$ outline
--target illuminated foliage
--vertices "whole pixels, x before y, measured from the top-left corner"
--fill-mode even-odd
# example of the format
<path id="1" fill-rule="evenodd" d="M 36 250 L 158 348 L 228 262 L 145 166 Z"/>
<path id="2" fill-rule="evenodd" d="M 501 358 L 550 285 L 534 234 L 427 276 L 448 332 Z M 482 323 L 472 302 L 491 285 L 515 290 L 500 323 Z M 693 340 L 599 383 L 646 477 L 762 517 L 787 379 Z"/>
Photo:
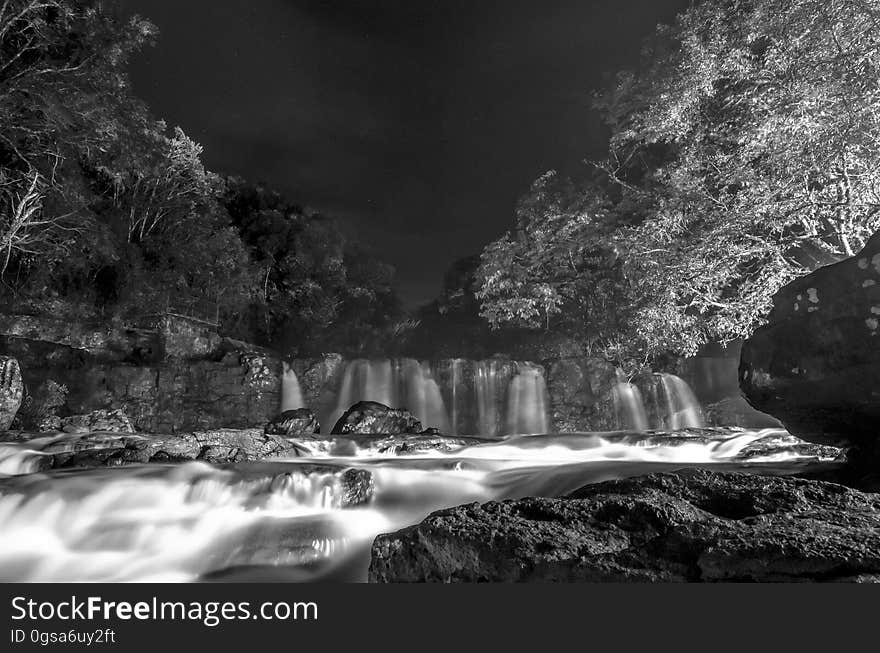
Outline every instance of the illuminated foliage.
<path id="1" fill-rule="evenodd" d="M 642 70 L 621 74 L 615 87 L 596 100 L 612 131 L 607 159 L 596 164 L 600 173 L 594 181 L 564 184 L 551 176 L 540 179 L 520 209 L 515 230 L 485 249 L 481 271 L 483 314 L 495 326 L 518 321 L 553 324 L 577 334 L 592 349 L 618 360 L 640 360 L 664 353 L 694 354 L 703 343 L 747 337 L 768 313 L 773 293 L 793 278 L 858 251 L 880 224 L 880 3 L 876 0 L 718 0 L 699 3 L 687 10 L 672 27 L 662 27 L 646 52 Z"/>

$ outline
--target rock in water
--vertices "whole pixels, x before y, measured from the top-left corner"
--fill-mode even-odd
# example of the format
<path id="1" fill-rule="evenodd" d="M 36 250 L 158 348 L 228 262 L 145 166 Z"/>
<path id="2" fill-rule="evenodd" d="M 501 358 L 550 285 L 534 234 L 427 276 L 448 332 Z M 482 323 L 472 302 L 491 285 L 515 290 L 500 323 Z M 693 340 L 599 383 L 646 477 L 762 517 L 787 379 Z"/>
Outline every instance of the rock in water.
<path id="1" fill-rule="evenodd" d="M 4 431 L 9 429 L 21 405 L 23 394 L 23 386 L 20 368 L 17 359 L 0 355 L 0 431 Z"/>
<path id="2" fill-rule="evenodd" d="M 264 430 L 266 434 L 286 436 L 284 437 L 308 436 L 320 433 L 320 425 L 312 411 L 307 408 L 298 408 L 300 409 L 288 410 L 283 412 L 268 422 Z"/>
<path id="3" fill-rule="evenodd" d="M 420 434 L 423 429 L 420 421 L 405 409 L 394 409 L 377 402 L 361 401 L 347 410 L 337 422 L 332 431 L 332 435 L 361 434 Z"/>
<path id="4" fill-rule="evenodd" d="M 586 581 L 590 582 L 651 581 L 835 581 L 880 580 L 880 495 L 859 492 L 836 484 L 792 478 L 711 472 L 695 469 L 672 474 L 666 473 L 589 485 L 561 499 L 536 498 L 465 505 L 435 513 L 419 524 L 374 540 L 369 580 L 376 582 L 454 581 Z"/>
<path id="5" fill-rule="evenodd" d="M 123 409 L 108 410 L 103 408 L 84 415 L 76 415 L 60 419 L 61 430 L 70 433 L 85 433 L 100 432 L 123 433 L 134 433 L 135 430 L 130 420 Z"/>
<path id="6" fill-rule="evenodd" d="M 369 503 L 373 496 L 375 488 L 372 473 L 367 470 L 352 468 L 345 471 L 342 476 L 342 484 L 344 489 L 343 502 L 344 506 L 354 506 Z"/>
<path id="7" fill-rule="evenodd" d="M 880 236 L 880 232 L 873 236 L 862 251 L 854 257 L 820 269 L 785 286 L 774 297 L 774 306 L 766 324 L 743 344 L 740 368 L 741 387 L 754 407 L 779 419 L 791 433 L 809 441 L 840 446 L 855 445 L 863 459 L 873 459 L 872 466 L 880 467 L 880 313 Z"/>

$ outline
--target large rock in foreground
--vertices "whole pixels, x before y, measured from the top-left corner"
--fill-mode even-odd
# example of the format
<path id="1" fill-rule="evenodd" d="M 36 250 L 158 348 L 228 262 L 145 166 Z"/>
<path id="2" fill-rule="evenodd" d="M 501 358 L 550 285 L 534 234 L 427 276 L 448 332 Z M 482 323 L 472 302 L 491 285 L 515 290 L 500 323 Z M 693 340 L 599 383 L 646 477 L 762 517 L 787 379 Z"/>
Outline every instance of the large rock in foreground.
<path id="1" fill-rule="evenodd" d="M 855 458 L 880 460 L 880 318 L 880 234 L 876 234 L 856 257 L 820 269 L 785 286 L 774 296 L 774 306 L 767 325 L 761 328 L 743 345 L 740 368 L 741 387 L 754 407 L 779 419 L 791 433 L 807 440 L 840 446 L 855 445 Z"/>
<path id="2" fill-rule="evenodd" d="M 800 479 L 689 470 L 673 474 L 659 474 L 589 485 L 562 499 L 529 498 L 524 500 L 465 505 L 435 513 L 417 525 L 374 540 L 369 580 L 376 582 L 453 581 L 594 581 L 607 582 L 632 581 L 880 581 L 880 497 L 834 484 Z"/>
<path id="3" fill-rule="evenodd" d="M 0 432 L 9 429 L 21 405 L 23 394 L 23 386 L 21 374 L 18 362 L 15 358 L 0 355 Z"/>
<path id="4" fill-rule="evenodd" d="M 378 402 L 366 401 L 361 401 L 349 408 L 338 420 L 332 431 L 332 435 L 361 434 L 375 435 L 380 434 L 396 435 L 401 434 L 417 434 L 423 431 L 420 421 L 405 409 L 394 409 Z"/>

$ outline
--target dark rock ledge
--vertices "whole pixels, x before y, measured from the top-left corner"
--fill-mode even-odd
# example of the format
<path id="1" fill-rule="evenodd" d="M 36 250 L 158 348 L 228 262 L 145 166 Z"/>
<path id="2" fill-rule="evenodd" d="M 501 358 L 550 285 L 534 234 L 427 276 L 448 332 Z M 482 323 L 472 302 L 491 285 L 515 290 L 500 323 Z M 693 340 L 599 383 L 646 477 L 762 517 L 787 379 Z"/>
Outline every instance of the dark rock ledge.
<path id="1" fill-rule="evenodd" d="M 272 457 L 297 455 L 294 445 L 280 436 L 264 434 L 263 429 L 217 429 L 170 435 L 100 432 L 77 435 L 40 436 L 10 432 L 0 435 L 0 441 L 27 443 L 42 454 L 36 459 L 36 471 L 80 467 L 102 467 L 142 463 L 178 462 L 196 460 L 219 464 L 259 460 Z"/>
<path id="2" fill-rule="evenodd" d="M 369 575 L 372 582 L 577 581 L 688 582 L 737 581 L 880 581 L 880 495 L 860 492 L 836 484 L 810 480 L 688 470 L 588 485 L 560 499 L 537 498 L 465 505 L 435 513 L 416 526 L 375 538 Z"/>

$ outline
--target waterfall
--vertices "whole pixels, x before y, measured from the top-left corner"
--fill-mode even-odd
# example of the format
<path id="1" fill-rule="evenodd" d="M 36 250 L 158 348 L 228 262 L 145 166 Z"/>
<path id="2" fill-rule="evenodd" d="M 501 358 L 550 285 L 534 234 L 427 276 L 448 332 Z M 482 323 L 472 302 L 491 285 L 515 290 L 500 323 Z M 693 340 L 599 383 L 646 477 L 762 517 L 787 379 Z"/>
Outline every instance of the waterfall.
<path id="1" fill-rule="evenodd" d="M 548 401 L 546 383 L 540 370 L 524 363 L 518 374 L 511 380 L 508 393 L 507 434 L 541 434 L 550 432 L 548 409 Z"/>
<path id="2" fill-rule="evenodd" d="M 359 401 L 375 401 L 394 408 L 405 408 L 414 414 L 426 428 L 433 427 L 448 433 L 450 425 L 440 388 L 433 376 L 429 366 L 413 359 L 392 360 L 388 359 L 376 360 L 356 359 L 346 364 L 334 410 L 328 421 L 330 429 L 347 409 Z"/>
<path id="3" fill-rule="evenodd" d="M 478 434 L 497 435 L 499 427 L 498 394 L 498 385 L 497 381 L 498 373 L 497 364 L 495 360 L 481 361 L 477 364 L 475 374 L 475 389 L 477 397 L 478 417 Z"/>
<path id="4" fill-rule="evenodd" d="M 701 428 L 705 426 L 702 409 L 693 391 L 685 380 L 675 375 L 666 373 L 657 373 L 637 378 L 634 383 L 619 383 L 613 389 L 613 399 L 619 428 L 631 430 L 647 430 L 651 429 L 674 430 L 686 428 Z"/>
<path id="5" fill-rule="evenodd" d="M 327 414 L 321 415 L 321 422 L 331 429 L 344 412 L 359 401 L 374 401 L 396 408 L 407 409 L 427 428 L 437 428 L 444 434 L 495 437 L 510 435 L 547 433 L 552 431 L 551 408 L 543 368 L 536 364 L 495 357 L 477 361 L 459 358 L 423 361 L 410 358 L 392 359 L 354 359 L 345 364 L 335 384 L 327 387 L 321 404 Z M 705 422 L 701 405 L 687 382 L 674 374 L 657 373 L 638 376 L 631 382 L 618 383 L 612 388 L 611 396 L 618 429 L 640 431 L 655 429 L 672 430 L 703 427 Z M 297 382 L 295 376 L 285 368 L 285 390 Z"/>
<path id="6" fill-rule="evenodd" d="M 445 433 L 450 433 L 450 426 L 440 388 L 427 364 L 410 359 L 406 359 L 403 363 L 404 373 L 402 377 L 403 386 L 408 395 L 408 401 L 405 405 L 421 422 L 423 426 L 436 428 Z"/>
<path id="7" fill-rule="evenodd" d="M 690 386 L 681 378 L 671 374 L 664 373 L 659 376 L 666 400 L 667 429 L 674 430 L 684 428 L 699 428 L 705 426 L 701 408 Z"/>
<path id="8" fill-rule="evenodd" d="M 491 437 L 513 434 L 550 432 L 549 403 L 542 368 L 528 363 L 521 363 L 499 358 L 480 361 L 453 359 L 426 361 L 405 358 L 401 359 L 357 359 L 346 362 L 335 391 L 330 387 L 322 404 L 330 407 L 322 420 L 330 429 L 346 410 L 359 401 L 374 401 L 396 408 L 405 408 L 418 418 L 425 428 L 438 428 L 443 434 Z"/>
<path id="9" fill-rule="evenodd" d="M 281 385 L 281 404 L 280 408 L 281 412 L 305 407 L 299 382 L 295 372 L 287 363 L 283 363 L 283 371 Z"/>
<path id="10" fill-rule="evenodd" d="M 631 383 L 619 383 L 613 389 L 613 399 L 619 428 L 642 431 L 650 428 L 646 409 L 639 389 Z"/>
<path id="11" fill-rule="evenodd" d="M 452 378 L 451 393 L 452 397 L 451 406 L 451 427 L 453 435 L 461 432 L 459 420 L 458 403 L 461 381 L 461 359 L 453 359 L 452 364 Z"/>
<path id="12" fill-rule="evenodd" d="M 379 361 L 365 361 L 365 387 L 366 395 L 362 399 L 377 402 L 393 407 L 399 407 L 396 394 L 396 384 L 392 384 L 392 363 L 389 359 Z"/>
<path id="13" fill-rule="evenodd" d="M 345 365 L 342 379 L 335 406 L 327 417 L 321 416 L 321 420 L 322 424 L 326 424 L 328 432 L 332 429 L 342 414 L 352 405 L 358 401 L 353 399 L 355 392 L 355 375 L 358 370 L 357 364 L 361 361 L 352 361 Z"/>

